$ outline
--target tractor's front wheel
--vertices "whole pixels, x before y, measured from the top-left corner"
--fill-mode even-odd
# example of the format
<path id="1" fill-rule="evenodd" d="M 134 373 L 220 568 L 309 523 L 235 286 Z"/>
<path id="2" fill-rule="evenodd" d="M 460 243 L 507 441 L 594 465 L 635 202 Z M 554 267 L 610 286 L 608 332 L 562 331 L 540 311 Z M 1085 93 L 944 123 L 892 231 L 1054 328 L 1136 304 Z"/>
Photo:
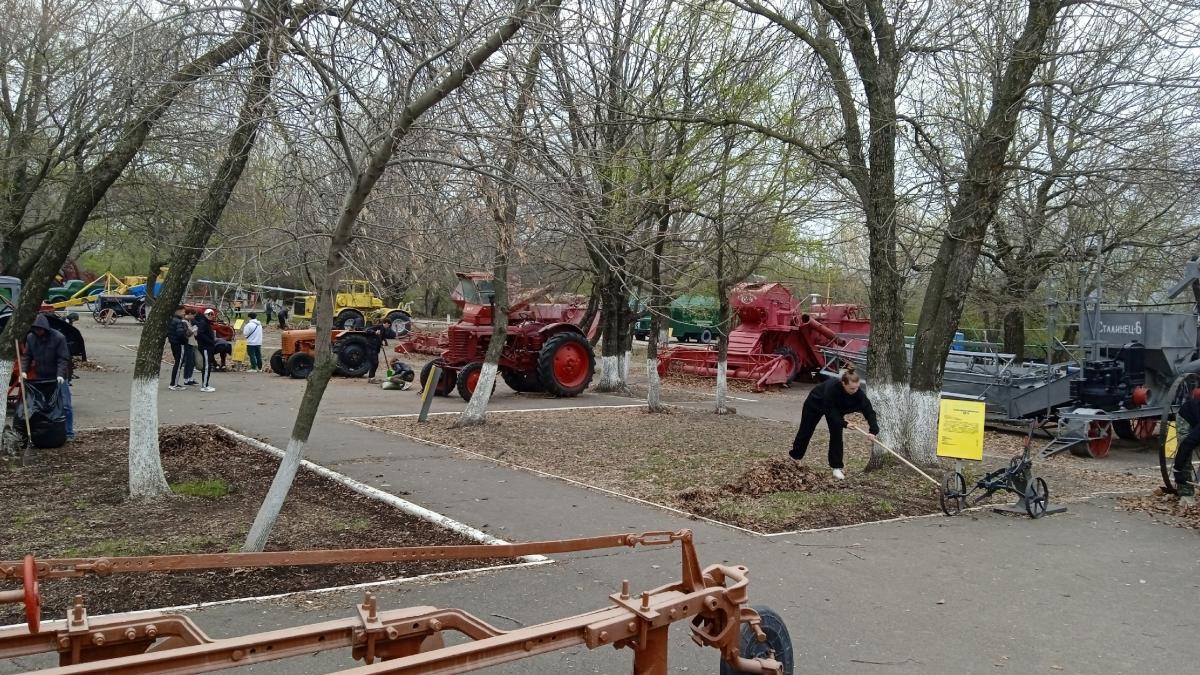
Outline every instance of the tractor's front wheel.
<path id="1" fill-rule="evenodd" d="M 467 365 L 460 370 L 457 377 L 457 389 L 460 396 L 466 401 L 470 401 L 478 385 L 482 369 L 482 363 L 476 362 Z M 493 382 L 493 393 L 495 388 L 495 382 Z"/>
<path id="2" fill-rule="evenodd" d="M 389 313 L 385 318 L 388 323 L 396 338 L 401 338 L 409 334 L 412 328 L 412 319 L 410 315 L 405 312 L 397 310 Z"/>
<path id="3" fill-rule="evenodd" d="M 274 351 L 270 358 L 270 365 L 271 369 L 276 375 L 283 376 L 289 375 L 286 364 L 283 351 L 282 349 Z"/>
<path id="4" fill-rule="evenodd" d="M 338 314 L 335 321 L 335 328 L 350 330 L 360 330 L 365 327 L 365 317 L 360 311 L 353 309 L 345 309 Z"/>
<path id="5" fill-rule="evenodd" d="M 545 343 L 539 352 L 537 366 L 537 377 L 548 393 L 561 397 L 574 397 L 583 392 L 590 384 L 595 366 L 594 354 L 591 345 L 585 337 L 573 332 L 564 332 L 553 336 Z"/>
<path id="6" fill-rule="evenodd" d="M 454 389 L 456 381 L 456 372 L 450 368 L 441 363 L 435 362 L 430 362 L 425 364 L 420 373 L 420 386 L 423 392 L 425 386 L 428 381 L 430 373 L 435 365 L 441 368 L 441 374 L 437 383 L 434 389 L 434 394 L 438 396 L 449 396 Z"/>
<path id="7" fill-rule="evenodd" d="M 286 365 L 289 376 L 293 379 L 306 379 L 313 372 L 315 365 L 315 360 L 312 354 L 305 352 L 298 352 L 291 355 L 288 359 Z"/>

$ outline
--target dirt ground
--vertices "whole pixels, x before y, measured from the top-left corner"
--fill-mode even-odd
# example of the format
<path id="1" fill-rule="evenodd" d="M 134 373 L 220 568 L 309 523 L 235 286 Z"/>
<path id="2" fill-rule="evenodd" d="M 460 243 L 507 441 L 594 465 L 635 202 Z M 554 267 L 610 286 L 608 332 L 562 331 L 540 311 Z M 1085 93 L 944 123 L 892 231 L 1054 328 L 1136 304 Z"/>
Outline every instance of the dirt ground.
<path id="1" fill-rule="evenodd" d="M 799 466 L 786 456 L 796 429 L 792 425 L 735 415 L 722 416 L 674 407 L 669 414 L 652 415 L 640 409 L 623 408 L 495 414 L 484 427 L 452 429 L 453 416 L 436 417 L 424 424 L 412 418 L 367 418 L 364 423 L 565 477 L 763 533 L 843 525 L 939 512 L 938 488 L 897 462 L 877 472 L 863 473 L 870 451 L 867 440 L 849 431 L 845 433 L 847 481 L 834 481 L 826 465 L 827 430 L 819 427 L 804 463 Z M 1070 499 L 1107 491 L 1152 491 L 1153 479 L 1096 471 L 1075 458 L 1056 459 L 1034 467 L 1050 484 L 1052 499 Z M 1022 453 L 1022 436 L 989 431 L 985 462 L 967 464 L 967 481 L 1007 463 L 1007 458 Z M 1001 493 L 992 502 L 1015 501 L 1015 497 Z"/>
<path id="2" fill-rule="evenodd" d="M 278 465 L 276 457 L 238 443 L 207 426 L 164 427 L 160 437 L 166 476 L 177 494 L 162 502 L 134 503 L 125 498 L 127 431 L 87 431 L 62 449 L 47 451 L 33 465 L 0 470 L 0 559 L 15 560 L 31 552 L 37 557 L 105 557 L 238 551 Z M 81 593 L 93 615 L 359 583 L 483 566 L 479 561 L 425 561 L 421 562 L 167 574 L 136 574 L 44 581 L 42 587 L 45 617 L 62 617 L 73 595 Z M 302 470 L 271 536 L 269 550 L 463 544 L 473 542 Z M 23 621 L 20 605 L 0 605 L 0 624 Z M 181 492 L 211 496 L 184 496 Z"/>

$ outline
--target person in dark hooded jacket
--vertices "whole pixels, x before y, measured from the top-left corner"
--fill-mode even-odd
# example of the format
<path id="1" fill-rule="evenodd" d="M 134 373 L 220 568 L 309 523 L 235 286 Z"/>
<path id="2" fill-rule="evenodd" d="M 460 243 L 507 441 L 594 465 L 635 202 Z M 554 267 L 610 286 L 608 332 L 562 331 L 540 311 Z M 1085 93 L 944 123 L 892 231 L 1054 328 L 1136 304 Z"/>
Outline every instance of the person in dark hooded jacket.
<path id="1" fill-rule="evenodd" d="M 170 321 L 167 336 L 174 361 L 172 367 L 169 389 L 173 391 L 183 390 L 184 388 L 179 379 L 180 372 L 185 364 L 184 350 L 189 349 L 188 340 L 190 335 L 186 319 L 186 308 L 181 304 L 176 310 Z"/>
<path id="2" fill-rule="evenodd" d="M 196 317 L 194 323 L 196 330 L 195 338 L 200 355 L 198 363 L 202 369 L 201 392 L 212 392 L 216 389 L 210 386 L 210 377 L 212 369 L 212 361 L 215 351 L 216 336 L 211 322 L 217 317 L 215 311 L 209 307 Z"/>
<path id="3" fill-rule="evenodd" d="M 37 379 L 44 380 L 56 379 L 59 387 L 66 419 L 66 433 L 68 440 L 73 439 L 73 411 L 69 383 L 73 362 L 66 339 L 60 332 L 53 329 L 44 313 L 35 318 L 31 331 L 26 337 L 25 348 L 21 356 L 21 377 L 26 380 L 28 373 L 33 372 Z"/>

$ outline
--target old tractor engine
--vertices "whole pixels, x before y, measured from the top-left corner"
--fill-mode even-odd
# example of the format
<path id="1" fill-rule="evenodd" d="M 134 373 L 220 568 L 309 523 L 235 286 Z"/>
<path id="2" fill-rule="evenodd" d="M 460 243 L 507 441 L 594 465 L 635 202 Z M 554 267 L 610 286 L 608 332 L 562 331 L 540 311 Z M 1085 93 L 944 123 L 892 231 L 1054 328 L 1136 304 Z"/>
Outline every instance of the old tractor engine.
<path id="1" fill-rule="evenodd" d="M 520 295 L 509 309 L 507 334 L 498 369 L 508 387 L 518 392 L 544 392 L 563 397 L 575 397 L 590 385 L 595 365 L 594 352 L 585 332 L 578 324 L 586 313 L 582 303 L 533 303 L 548 292 L 548 287 Z M 448 328 L 445 348 L 438 360 L 426 365 L 421 374 L 421 381 L 426 382 L 434 363 L 443 370 L 435 391 L 438 395 L 448 395 L 456 387 L 462 398 L 469 401 L 475 389 L 492 335 L 494 304 L 493 276 L 486 273 L 458 273 L 459 285 L 451 297 L 462 309 L 462 319 Z"/>

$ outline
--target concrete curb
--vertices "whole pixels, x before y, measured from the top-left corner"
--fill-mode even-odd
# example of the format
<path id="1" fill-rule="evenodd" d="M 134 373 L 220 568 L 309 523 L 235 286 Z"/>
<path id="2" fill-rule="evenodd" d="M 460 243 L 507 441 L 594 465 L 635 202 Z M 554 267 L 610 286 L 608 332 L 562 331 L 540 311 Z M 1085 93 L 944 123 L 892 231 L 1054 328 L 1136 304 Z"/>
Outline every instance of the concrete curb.
<path id="1" fill-rule="evenodd" d="M 441 514 L 425 508 L 394 495 L 370 486 L 307 460 L 301 460 L 301 467 L 344 486 L 362 495 L 385 503 L 398 509 L 407 514 L 448 529 L 478 542 L 490 545 L 505 545 L 509 543 Z M 280 458 L 285 452 L 273 446 L 220 425 L 212 425 L 217 429 L 231 439 L 251 446 Z M 547 562 L 551 559 L 541 555 L 522 556 L 527 563 L 540 563 Z"/>

